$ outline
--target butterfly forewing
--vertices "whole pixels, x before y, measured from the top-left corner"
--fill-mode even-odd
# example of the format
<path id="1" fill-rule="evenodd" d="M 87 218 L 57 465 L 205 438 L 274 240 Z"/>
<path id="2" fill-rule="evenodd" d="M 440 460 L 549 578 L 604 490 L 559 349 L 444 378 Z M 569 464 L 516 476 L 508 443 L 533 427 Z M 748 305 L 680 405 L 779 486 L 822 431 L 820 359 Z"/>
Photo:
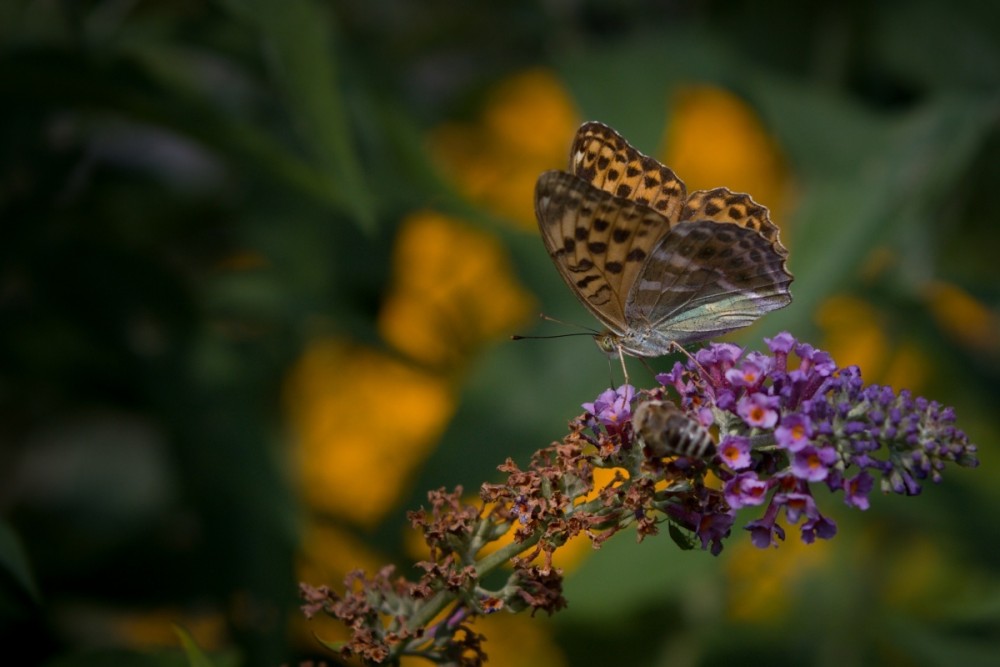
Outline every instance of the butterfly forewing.
<path id="1" fill-rule="evenodd" d="M 571 150 L 570 163 L 570 172 L 604 191 L 648 206 L 671 220 L 679 220 L 682 207 L 686 199 L 686 189 L 684 183 L 668 168 L 656 160 L 643 154 L 634 148 L 618 133 L 605 125 L 595 122 L 587 122 L 579 128 Z"/>
<path id="2" fill-rule="evenodd" d="M 640 274 L 647 258 L 661 238 L 669 232 L 669 222 L 657 213 L 642 205 L 611 195 L 566 172 L 550 171 L 540 176 L 536 188 L 536 213 L 544 243 L 561 274 L 580 300 L 608 327 L 620 334 L 627 331 L 626 304 L 629 288 Z"/>

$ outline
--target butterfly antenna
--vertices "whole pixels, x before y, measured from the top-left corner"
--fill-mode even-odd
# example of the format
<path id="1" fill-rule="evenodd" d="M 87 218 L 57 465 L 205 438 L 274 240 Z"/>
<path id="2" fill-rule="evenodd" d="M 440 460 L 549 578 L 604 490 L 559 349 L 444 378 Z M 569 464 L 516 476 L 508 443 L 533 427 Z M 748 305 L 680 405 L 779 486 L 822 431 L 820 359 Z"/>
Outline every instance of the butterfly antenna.
<path id="1" fill-rule="evenodd" d="M 582 332 L 578 332 L 562 334 L 539 336 L 512 335 L 510 340 L 541 339 L 549 339 L 584 335 L 589 336 L 594 336 L 599 334 L 599 332 L 591 328 L 581 325 L 575 323 L 567 322 L 550 317 L 543 313 L 539 313 L 539 317 L 544 320 L 559 324 L 585 330 Z"/>
<path id="2" fill-rule="evenodd" d="M 540 340 L 580 336 L 592 336 L 592 334 L 585 332 L 576 332 L 574 333 L 557 334 L 553 335 L 537 336 L 521 335 L 515 334 L 510 337 L 511 340 Z"/>
<path id="3" fill-rule="evenodd" d="M 560 320 L 547 315 L 544 313 L 539 313 L 539 317 L 543 320 L 567 326 L 585 330 L 591 334 L 598 334 L 598 331 L 589 327 L 577 323 Z"/>

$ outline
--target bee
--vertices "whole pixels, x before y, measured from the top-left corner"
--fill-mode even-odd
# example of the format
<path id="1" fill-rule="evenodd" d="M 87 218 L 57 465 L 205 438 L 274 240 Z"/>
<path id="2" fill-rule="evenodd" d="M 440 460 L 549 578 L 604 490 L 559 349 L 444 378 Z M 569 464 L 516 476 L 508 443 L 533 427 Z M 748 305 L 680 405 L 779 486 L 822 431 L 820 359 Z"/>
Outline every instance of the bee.
<path id="1" fill-rule="evenodd" d="M 716 446 L 708 430 L 669 401 L 649 400 L 639 404 L 635 410 L 632 419 L 633 429 L 643 443 L 655 457 L 681 456 L 693 459 L 709 459 L 716 453 Z"/>

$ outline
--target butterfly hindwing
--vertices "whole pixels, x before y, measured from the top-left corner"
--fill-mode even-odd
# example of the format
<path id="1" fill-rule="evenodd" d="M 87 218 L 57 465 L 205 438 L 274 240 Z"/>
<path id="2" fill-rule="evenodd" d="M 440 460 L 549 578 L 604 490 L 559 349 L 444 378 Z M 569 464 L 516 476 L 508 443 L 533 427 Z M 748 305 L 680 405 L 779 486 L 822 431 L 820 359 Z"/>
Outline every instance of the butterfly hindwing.
<path id="1" fill-rule="evenodd" d="M 731 192 L 728 188 L 721 187 L 710 190 L 700 190 L 690 194 L 680 214 L 680 220 L 710 220 L 722 223 L 730 223 L 756 231 L 774 245 L 775 251 L 787 256 L 787 251 L 778 239 L 778 229 L 770 220 L 767 208 L 757 203 L 747 194 Z"/>
<path id="2" fill-rule="evenodd" d="M 678 223 L 654 250 L 639 281 L 634 284 L 627 300 L 626 320 L 634 328 L 648 328 L 675 342 L 683 343 L 706 339 L 749 325 L 764 314 L 787 305 L 792 300 L 787 288 L 792 279 L 785 269 L 784 256 L 773 251 L 771 243 L 755 231 L 733 224 L 701 220 Z"/>

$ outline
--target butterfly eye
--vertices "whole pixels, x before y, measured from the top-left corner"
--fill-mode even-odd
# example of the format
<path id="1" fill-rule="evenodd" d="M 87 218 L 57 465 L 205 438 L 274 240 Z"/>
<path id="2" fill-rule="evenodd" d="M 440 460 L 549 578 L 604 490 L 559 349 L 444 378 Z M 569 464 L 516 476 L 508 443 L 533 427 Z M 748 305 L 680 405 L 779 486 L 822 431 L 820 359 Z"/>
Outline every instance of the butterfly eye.
<path id="1" fill-rule="evenodd" d="M 618 347 L 615 336 L 609 332 L 604 332 L 594 336 L 595 343 L 602 351 L 611 356 L 617 356 L 618 351 Z"/>

